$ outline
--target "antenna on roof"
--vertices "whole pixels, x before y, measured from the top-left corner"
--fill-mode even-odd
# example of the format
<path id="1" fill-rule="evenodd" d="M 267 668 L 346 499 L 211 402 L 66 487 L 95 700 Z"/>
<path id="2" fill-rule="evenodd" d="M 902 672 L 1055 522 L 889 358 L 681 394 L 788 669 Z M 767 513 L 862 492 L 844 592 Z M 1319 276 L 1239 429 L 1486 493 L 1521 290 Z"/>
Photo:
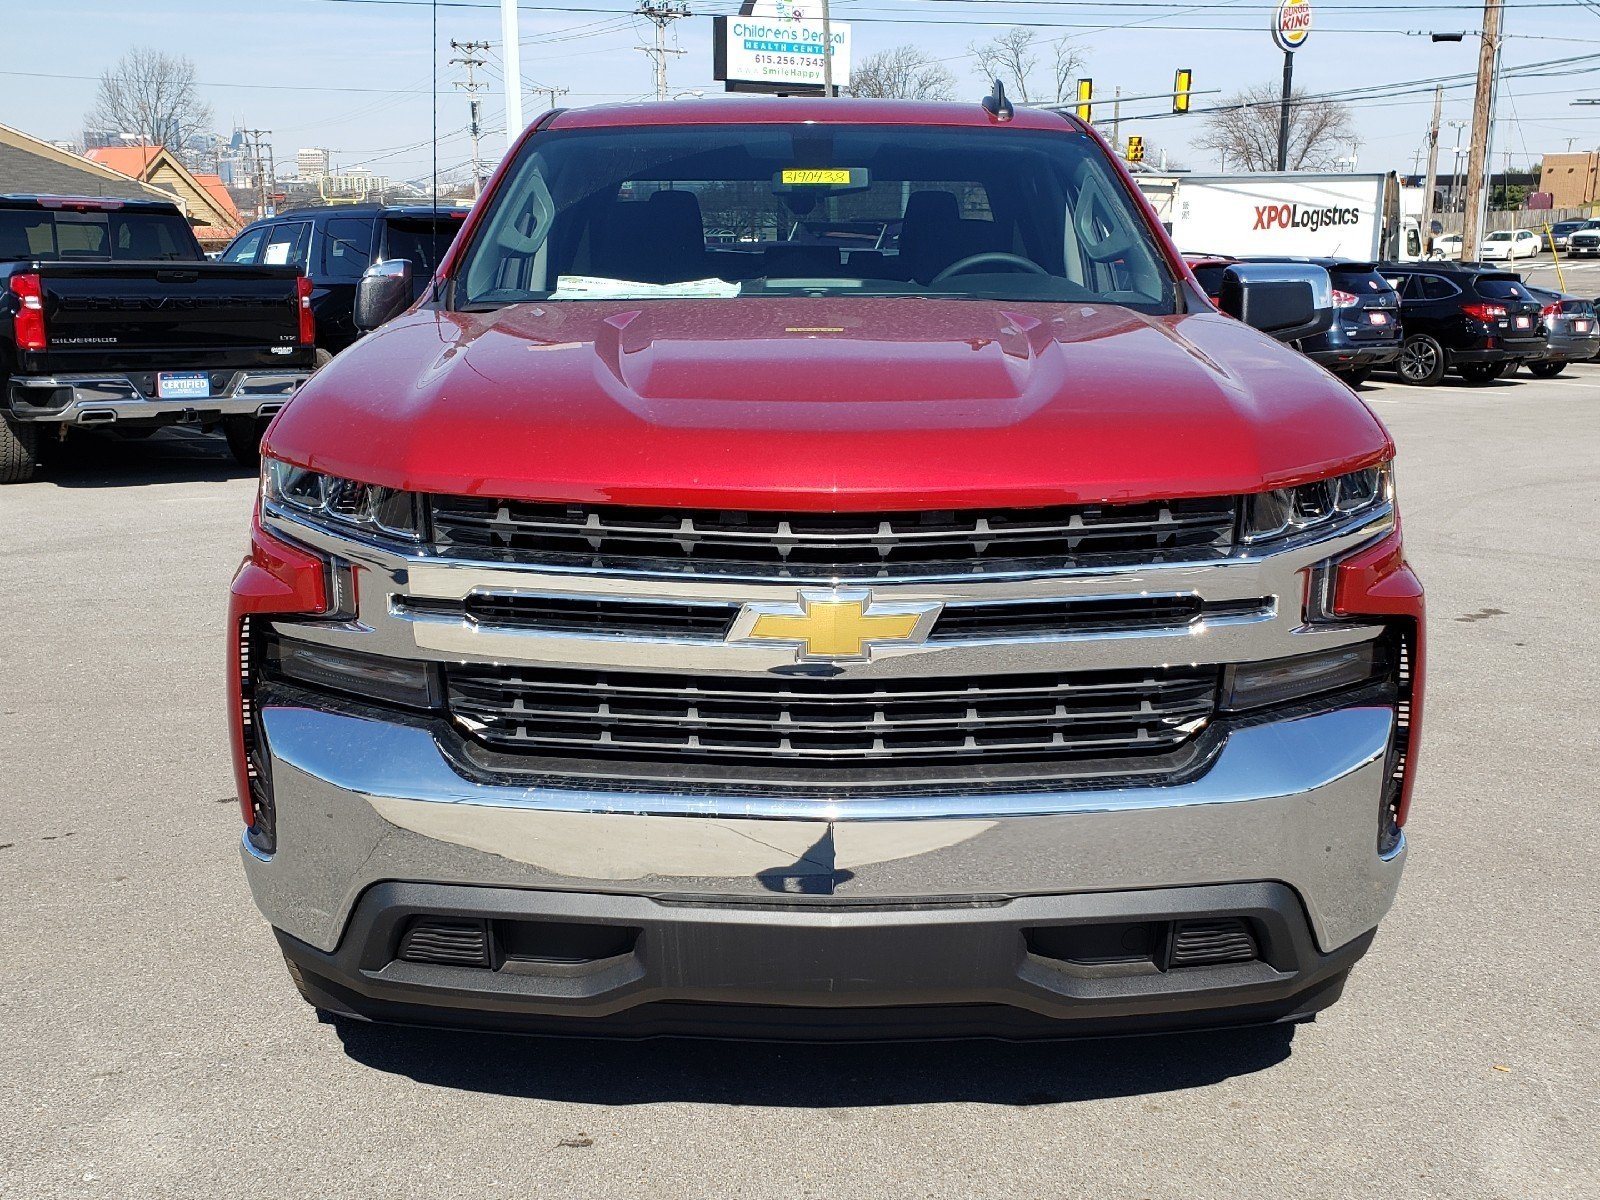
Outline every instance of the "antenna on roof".
<path id="1" fill-rule="evenodd" d="M 997 76 L 994 80 L 992 93 L 982 100 L 982 106 L 995 122 L 1008 122 L 1014 115 L 1014 108 L 1006 95 L 1003 83 Z"/>

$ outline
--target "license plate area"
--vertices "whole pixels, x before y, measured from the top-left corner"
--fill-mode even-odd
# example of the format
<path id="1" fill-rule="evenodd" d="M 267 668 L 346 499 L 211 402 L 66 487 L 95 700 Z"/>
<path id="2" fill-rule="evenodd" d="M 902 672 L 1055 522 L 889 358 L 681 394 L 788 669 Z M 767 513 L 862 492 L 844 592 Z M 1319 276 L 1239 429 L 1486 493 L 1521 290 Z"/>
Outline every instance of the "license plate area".
<path id="1" fill-rule="evenodd" d="M 157 374 L 156 383 L 157 397 L 161 399 L 207 399 L 212 397 L 209 374 L 205 372 L 162 372 Z"/>
<path id="2" fill-rule="evenodd" d="M 1368 319 L 1371 326 L 1380 328 L 1387 327 L 1390 323 L 1390 318 L 1388 312 L 1369 310 L 1368 315 Z"/>
<path id="3" fill-rule="evenodd" d="M 1528 316 L 1517 316 L 1515 319 L 1515 328 L 1518 330 L 1530 330 L 1532 327 L 1532 318 Z"/>

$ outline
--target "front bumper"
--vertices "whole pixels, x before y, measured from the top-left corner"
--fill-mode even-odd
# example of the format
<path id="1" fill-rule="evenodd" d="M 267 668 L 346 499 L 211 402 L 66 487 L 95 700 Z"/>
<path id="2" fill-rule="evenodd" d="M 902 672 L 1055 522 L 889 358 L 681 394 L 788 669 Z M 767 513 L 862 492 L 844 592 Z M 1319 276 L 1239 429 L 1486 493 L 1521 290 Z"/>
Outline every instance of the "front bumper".
<path id="1" fill-rule="evenodd" d="M 1210 914 L 1241 909 L 1234 891 L 1206 900 L 1206 888 L 1279 884 L 1305 934 L 1294 956 L 1225 968 L 1223 981 L 1144 995 L 1153 1012 L 1203 1013 L 1235 1006 L 1288 1006 L 1265 1019 L 1282 1019 L 1356 956 L 1397 892 L 1406 846 L 1381 856 L 1376 836 L 1395 711 L 1387 706 L 1336 709 L 1231 730 L 1205 772 L 1168 785 L 996 794 L 838 799 L 588 791 L 468 778 L 451 763 L 436 731 L 417 725 L 274 703 L 260 714 L 276 806 L 277 850 L 267 857 L 245 842 L 242 856 L 256 902 L 305 969 L 347 996 L 335 1007 L 382 1018 L 419 1004 L 540 1016 L 605 1015 L 657 1001 L 879 1006 L 903 1003 L 1006 1004 L 1054 1016 L 1119 1019 L 1122 999 L 1047 988 L 996 960 L 1020 953 L 1018 928 L 1096 911 L 1094 897 L 1117 897 L 1110 910 L 1136 920 L 1141 894 L 1178 889 Z M 621 986 L 543 999 L 526 982 L 480 971 L 465 979 L 428 974 L 459 969 L 390 962 L 393 936 L 373 934 L 365 908 L 395 880 L 410 885 L 474 885 L 444 907 L 485 916 L 503 910 L 580 922 L 671 923 L 670 943 L 718 947 L 730 914 L 758 912 L 769 928 L 759 941 L 773 957 L 826 964 L 804 977 L 745 975 L 746 986 L 728 987 L 723 969 L 678 973 L 716 958 L 711 952 Z M 964 953 L 932 953 L 915 988 L 894 990 L 895 970 L 863 974 L 850 951 L 835 963 L 820 929 L 850 945 L 850 930 L 882 926 L 882 910 L 906 908 L 949 915 L 967 942 L 991 938 L 980 977 Z"/>
<path id="2" fill-rule="evenodd" d="M 123 423 L 137 424 L 206 423 L 231 415 L 269 417 L 282 408 L 311 374 L 310 369 L 211 371 L 213 395 L 209 398 L 173 399 L 159 397 L 130 375 L 101 373 L 86 375 L 18 376 L 11 379 L 7 403 L 9 417 L 18 422 L 87 425 Z"/>
<path id="3" fill-rule="evenodd" d="M 572 1032 L 576 1017 L 585 1033 L 633 1036 L 659 1034 L 864 1039 L 973 1034 L 1056 1037 L 1301 1020 L 1336 1000 L 1349 969 L 1372 941 L 1369 933 L 1326 955 L 1312 943 L 1301 906 L 1289 887 L 1272 883 L 1019 898 L 1002 902 L 931 906 L 781 907 L 701 902 L 669 903 L 645 897 L 394 883 L 374 886 L 364 897 L 338 950 L 324 953 L 281 933 L 278 938 L 302 995 L 323 1010 L 362 1019 L 536 1032 Z M 1148 932 L 1226 912 L 1252 930 L 1260 952 L 1253 961 L 1160 967 L 1137 953 L 1112 964 L 1082 953 L 1103 930 L 1141 942 Z M 498 948 L 483 966 L 414 962 L 403 957 L 407 927 L 417 920 L 451 920 L 492 930 Z M 561 958 L 529 954 L 564 938 Z"/>

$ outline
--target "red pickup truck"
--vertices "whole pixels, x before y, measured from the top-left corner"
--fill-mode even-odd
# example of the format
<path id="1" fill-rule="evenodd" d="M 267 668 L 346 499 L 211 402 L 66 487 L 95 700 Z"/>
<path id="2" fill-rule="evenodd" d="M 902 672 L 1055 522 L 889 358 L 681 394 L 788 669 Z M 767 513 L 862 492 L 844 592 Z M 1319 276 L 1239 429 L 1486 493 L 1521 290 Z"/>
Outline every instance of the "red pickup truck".
<path id="1" fill-rule="evenodd" d="M 1348 388 L 1274 339 L 1309 336 L 1333 320 L 1327 272 L 1296 263 L 1230 267 L 1213 307 L 1104 141 L 1072 116 L 1012 109 L 998 92 L 982 105 L 767 98 L 552 111 L 521 137 L 415 306 L 406 262 L 374 263 L 356 302 L 367 336 L 317 375 L 268 428 L 251 552 L 232 585 L 230 685 L 245 870 L 304 998 L 337 1017 L 537 1030 L 868 1037 L 977 1033 L 1025 1037 L 1303 1020 L 1335 1000 L 1398 889 L 1420 720 L 1423 594 L 1402 553 L 1388 433 Z M 787 235 L 865 222 L 899 231 L 874 243 Z"/>

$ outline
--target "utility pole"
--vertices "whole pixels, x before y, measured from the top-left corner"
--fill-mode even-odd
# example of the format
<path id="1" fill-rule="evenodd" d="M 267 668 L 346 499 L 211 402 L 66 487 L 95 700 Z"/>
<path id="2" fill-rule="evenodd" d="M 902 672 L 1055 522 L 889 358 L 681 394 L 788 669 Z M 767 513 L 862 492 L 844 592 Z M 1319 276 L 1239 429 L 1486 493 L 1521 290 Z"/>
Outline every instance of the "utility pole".
<path id="1" fill-rule="evenodd" d="M 522 76 L 520 62 L 520 38 L 519 34 L 517 0 L 501 0 L 501 22 L 504 100 L 505 104 L 508 148 L 515 143 L 525 127 L 522 103 Z"/>
<path id="2" fill-rule="evenodd" d="M 672 22 L 692 15 L 683 0 L 642 0 L 636 14 L 648 20 L 655 26 L 654 46 L 636 47 L 653 59 L 657 100 L 669 99 L 666 64 L 668 54 L 680 55 L 687 52 L 681 49 L 669 49 L 666 44 L 666 29 Z M 825 67 L 826 74 L 831 77 L 831 70 Z"/>
<path id="3" fill-rule="evenodd" d="M 245 137 L 254 168 L 258 201 L 258 216 L 267 216 L 268 186 L 271 167 L 263 164 L 263 139 L 271 135 L 271 130 L 251 129 L 242 129 L 238 132 Z M 267 148 L 268 164 L 270 164 L 271 151 L 270 144 Z"/>
<path id="4" fill-rule="evenodd" d="M 1112 134 L 1111 140 L 1113 151 L 1121 154 L 1120 125 L 1121 86 L 1115 87 L 1113 109 Z"/>
<path id="5" fill-rule="evenodd" d="M 549 106 L 553 109 L 557 104 L 558 97 L 569 93 L 569 88 L 535 84 L 530 86 L 529 90 L 535 93 L 549 96 Z"/>
<path id="6" fill-rule="evenodd" d="M 1431 243 L 1433 214 L 1441 123 L 1443 86 L 1437 85 L 1432 118 L 1427 137 L 1428 154 L 1427 171 L 1423 181 L 1423 207 L 1421 223 L 1421 236 L 1425 249 Z"/>
<path id="7" fill-rule="evenodd" d="M 1462 254 L 1464 260 L 1476 259 L 1486 223 L 1488 198 L 1486 173 L 1492 169 L 1491 149 L 1503 12 L 1503 0 L 1485 0 L 1484 19 L 1473 112 L 1469 160 L 1467 173 Z"/>
<path id="8" fill-rule="evenodd" d="M 465 82 L 456 81 L 455 86 L 464 90 L 469 96 L 469 132 L 471 143 L 471 157 L 475 198 L 481 194 L 484 174 L 480 148 L 481 125 L 478 93 L 489 86 L 476 80 L 475 70 L 486 65 L 486 59 L 477 56 L 490 48 L 487 41 L 459 42 L 452 38 L 449 46 L 460 55 L 449 60 L 450 64 L 464 67 L 467 77 Z"/>

